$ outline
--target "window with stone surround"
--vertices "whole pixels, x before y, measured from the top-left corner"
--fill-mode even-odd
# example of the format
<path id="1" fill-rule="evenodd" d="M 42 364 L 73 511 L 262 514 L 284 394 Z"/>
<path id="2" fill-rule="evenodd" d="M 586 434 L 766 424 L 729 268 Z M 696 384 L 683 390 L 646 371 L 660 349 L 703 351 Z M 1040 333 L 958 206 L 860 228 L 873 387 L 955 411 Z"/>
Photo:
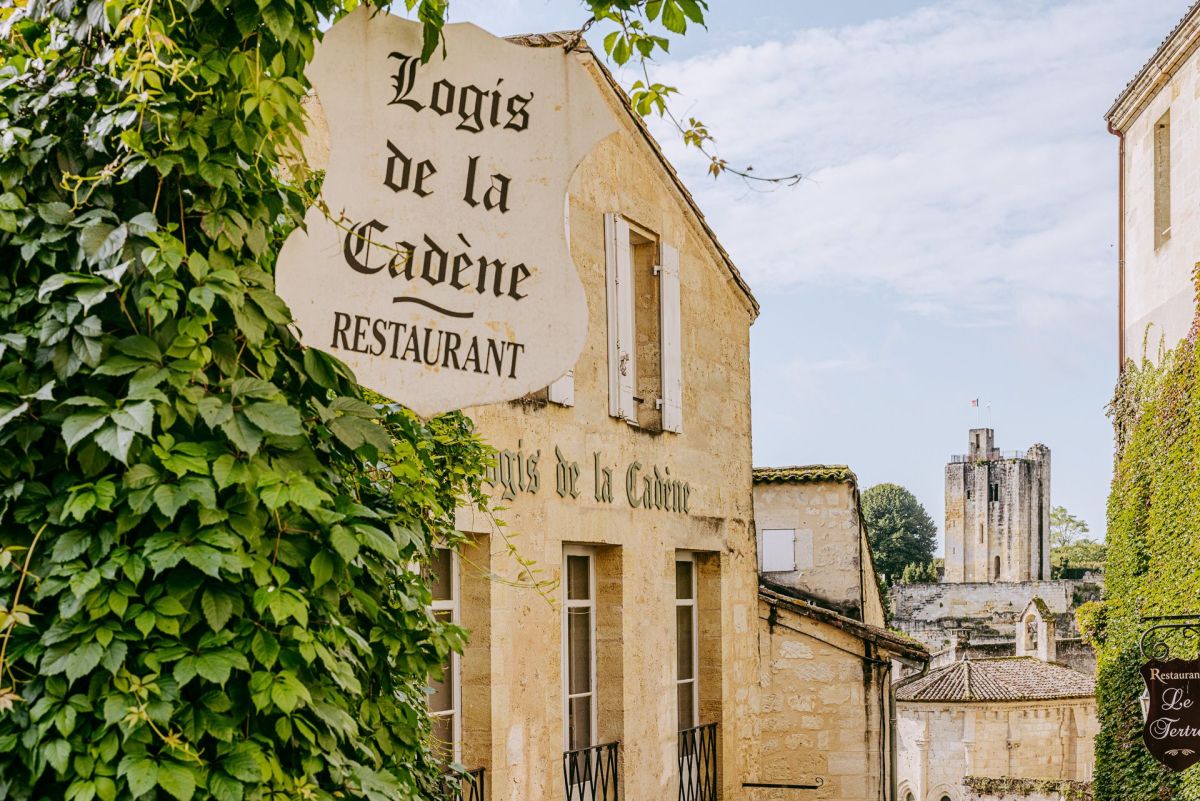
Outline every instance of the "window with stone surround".
<path id="1" fill-rule="evenodd" d="M 432 722 L 435 741 L 453 760 L 458 761 L 461 757 L 462 724 L 461 717 L 461 656 L 451 652 L 447 664 L 443 665 L 441 678 L 430 678 L 428 703 Z M 431 607 L 435 617 L 444 622 L 458 623 L 460 618 L 458 562 L 457 555 L 451 550 L 444 548 L 435 548 L 429 569 L 433 601 Z"/>
<path id="2" fill-rule="evenodd" d="M 677 664 L 676 686 L 677 692 L 678 727 L 681 731 L 699 725 L 699 704 L 698 673 L 699 661 L 699 649 L 696 581 L 696 563 L 691 554 L 677 556 L 675 564 Z"/>
<path id="3" fill-rule="evenodd" d="M 565 750 L 577 750 L 596 745 L 596 616 L 595 557 L 592 549 L 571 546 L 564 548 L 563 586 L 564 716 Z"/>
<path id="4" fill-rule="evenodd" d="M 678 250 L 661 239 L 659 235 L 617 214 L 606 214 L 605 221 L 606 280 L 609 350 L 610 414 L 649 431 L 682 432 L 682 387 L 680 263 Z"/>
<path id="5" fill-rule="evenodd" d="M 1170 136 L 1170 113 L 1168 109 L 1155 124 L 1153 133 L 1154 227 L 1154 246 L 1157 250 L 1169 240 L 1171 232 L 1171 159 Z"/>

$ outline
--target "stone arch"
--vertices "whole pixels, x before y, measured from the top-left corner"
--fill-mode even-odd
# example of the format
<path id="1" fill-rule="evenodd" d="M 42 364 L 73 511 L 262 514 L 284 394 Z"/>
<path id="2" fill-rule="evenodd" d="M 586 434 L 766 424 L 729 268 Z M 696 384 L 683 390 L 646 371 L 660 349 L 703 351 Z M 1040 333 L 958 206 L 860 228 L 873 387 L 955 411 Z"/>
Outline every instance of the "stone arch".
<path id="1" fill-rule="evenodd" d="M 931 791 L 927 801 L 960 801 L 956 789 L 948 785 L 939 785 Z"/>
<path id="2" fill-rule="evenodd" d="M 1018 656 L 1034 656 L 1045 661 L 1054 661 L 1056 657 L 1055 627 L 1057 619 L 1042 598 L 1034 596 L 1017 618 L 1015 629 L 1016 640 L 1014 653 Z"/>
<path id="3" fill-rule="evenodd" d="M 898 797 L 903 801 L 916 801 L 916 795 L 907 778 L 899 783 L 898 788 Z"/>

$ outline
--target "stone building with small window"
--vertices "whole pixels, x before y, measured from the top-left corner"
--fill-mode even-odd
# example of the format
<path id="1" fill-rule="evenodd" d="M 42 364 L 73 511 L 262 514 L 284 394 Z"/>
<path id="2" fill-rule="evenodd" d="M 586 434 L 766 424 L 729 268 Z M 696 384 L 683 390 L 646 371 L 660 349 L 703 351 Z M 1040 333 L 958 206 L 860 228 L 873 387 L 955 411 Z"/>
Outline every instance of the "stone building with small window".
<path id="1" fill-rule="evenodd" d="M 922 644 L 888 630 L 861 510 L 857 478 L 847 466 L 812 465 L 754 470 L 754 513 L 760 560 L 758 623 L 760 690 L 758 783 L 762 801 L 802 798 L 881 801 L 895 798 L 893 662 L 914 669 L 923 668 L 929 656 Z"/>
<path id="2" fill-rule="evenodd" d="M 1119 364 L 1148 357 L 1156 361 L 1160 348 L 1173 349 L 1192 327 L 1195 310 L 1194 270 L 1200 245 L 1200 220 L 1194 166 L 1200 146 L 1200 129 L 1196 116 L 1200 103 L 1200 5 L 1194 2 L 1155 52 L 1119 94 L 1105 116 L 1109 131 L 1117 137 L 1118 215 L 1117 246 L 1118 348 Z"/>

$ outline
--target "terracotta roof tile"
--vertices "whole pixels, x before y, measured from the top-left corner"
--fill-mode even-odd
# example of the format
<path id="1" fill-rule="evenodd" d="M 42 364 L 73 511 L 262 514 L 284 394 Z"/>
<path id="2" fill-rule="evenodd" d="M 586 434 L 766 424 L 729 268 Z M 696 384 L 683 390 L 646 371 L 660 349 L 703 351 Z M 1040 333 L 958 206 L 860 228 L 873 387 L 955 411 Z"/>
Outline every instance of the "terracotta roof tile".
<path id="1" fill-rule="evenodd" d="M 1094 678 L 1057 663 L 1047 663 L 1033 657 L 1003 657 L 997 658 L 959 661 L 906 681 L 896 686 L 896 699 L 900 701 L 927 701 L 950 702 L 1045 700 L 1092 697 L 1096 694 Z"/>

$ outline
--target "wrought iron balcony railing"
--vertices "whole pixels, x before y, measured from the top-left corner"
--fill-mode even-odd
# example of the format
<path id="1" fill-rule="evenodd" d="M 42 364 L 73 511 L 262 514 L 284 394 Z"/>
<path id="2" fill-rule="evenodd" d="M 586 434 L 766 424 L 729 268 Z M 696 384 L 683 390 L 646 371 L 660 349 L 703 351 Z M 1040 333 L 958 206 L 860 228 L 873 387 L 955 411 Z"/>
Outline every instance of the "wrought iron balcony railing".
<path id="1" fill-rule="evenodd" d="M 563 770 L 565 801 L 619 801 L 619 742 L 611 742 L 588 748 L 568 751 L 563 753 Z"/>
<path id="2" fill-rule="evenodd" d="M 678 759 L 679 763 L 679 801 L 718 801 L 716 723 L 711 723 L 684 730 L 679 733 Z"/>

